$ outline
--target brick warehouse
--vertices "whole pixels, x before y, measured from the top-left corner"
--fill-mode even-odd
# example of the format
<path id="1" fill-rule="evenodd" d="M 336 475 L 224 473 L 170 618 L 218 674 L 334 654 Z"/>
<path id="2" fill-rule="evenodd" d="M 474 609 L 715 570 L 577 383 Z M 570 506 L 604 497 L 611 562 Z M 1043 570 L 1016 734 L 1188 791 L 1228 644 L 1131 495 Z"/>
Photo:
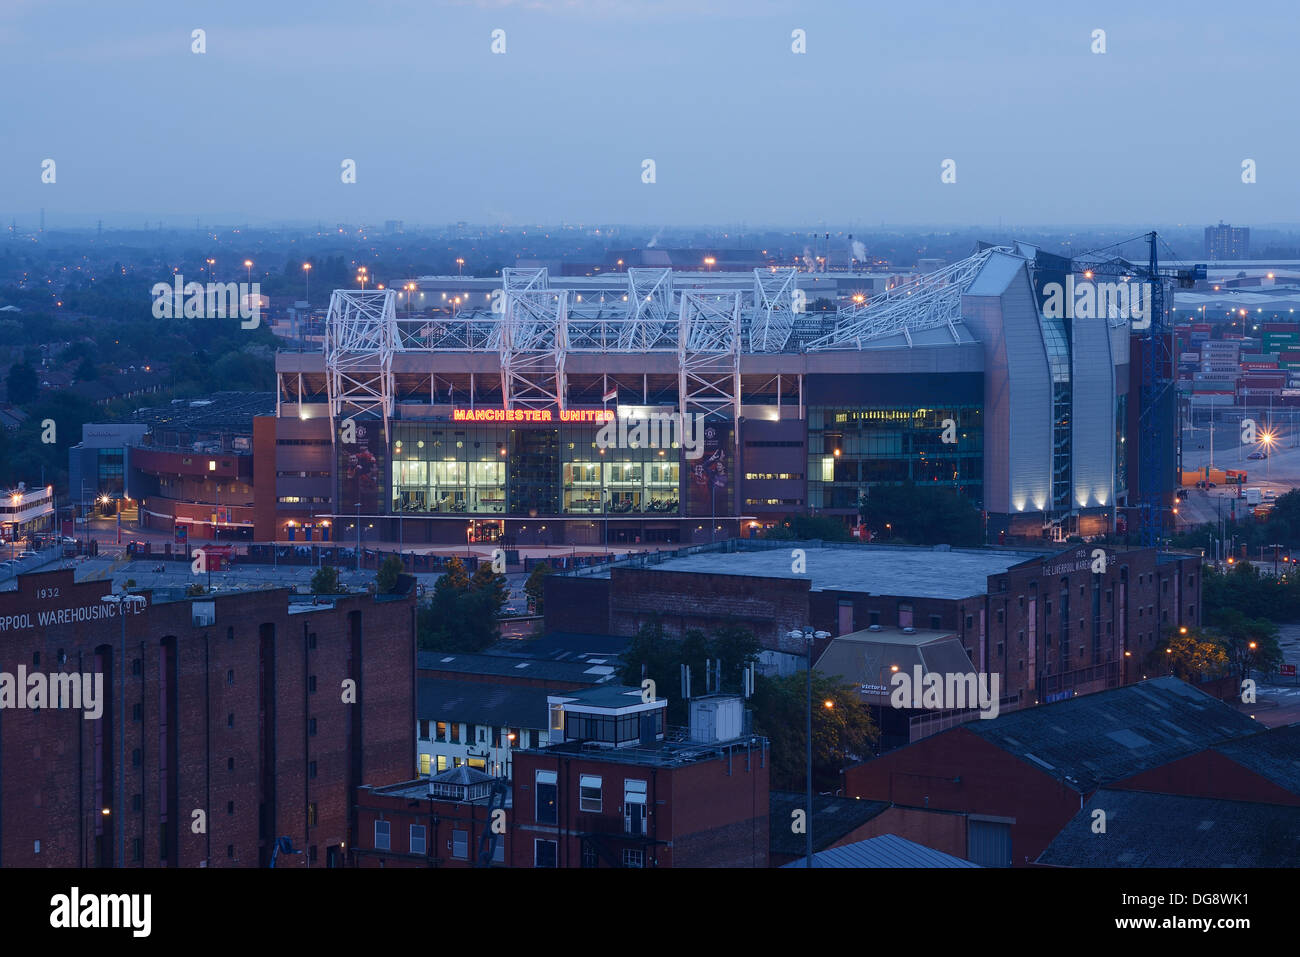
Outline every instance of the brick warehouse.
<path id="1" fill-rule="evenodd" d="M 683 556 L 649 555 L 623 563 L 547 576 L 546 587 L 547 629 L 631 636 L 647 622 L 660 621 L 669 635 L 735 624 L 750 628 L 766 650 L 804 658 L 803 641 L 791 641 L 786 633 L 809 625 L 837 637 L 876 626 L 945 630 L 959 638 L 975 671 L 1001 673 L 1003 693 L 1017 695 L 1021 706 L 1084 694 L 1141 680 L 1145 663 L 1168 629 L 1200 624 L 1200 558 L 1145 549 L 1104 549 L 1105 571 L 1094 573 L 1097 547 L 1085 544 L 1055 551 L 805 543 L 730 542 Z M 792 552 L 801 550 L 805 571 L 792 572 Z"/>
<path id="2" fill-rule="evenodd" d="M 1023 866 L 1035 860 L 1100 787 L 1128 787 L 1118 781 L 1140 782 L 1145 775 L 1162 782 L 1176 775 L 1160 769 L 1211 748 L 1232 746 L 1239 751 L 1244 741 L 1258 740 L 1264 727 L 1235 708 L 1173 677 L 1164 677 L 963 724 L 843 770 L 844 796 L 967 815 L 967 857 L 983 866 Z M 1268 793 L 1255 784 L 1256 794 Z"/>
<path id="3" fill-rule="evenodd" d="M 118 794 L 122 620 L 104 597 L 108 584 L 75 581 L 71 570 L 19 576 L 17 589 L 0 595 L 0 671 L 103 673 L 103 713 L 88 721 L 80 710 L 0 709 L 0 866 L 115 866 L 120 814 L 125 822 L 125 866 L 267 866 L 276 838 L 287 835 L 304 854 L 280 859 L 276 866 L 341 865 L 354 841 L 354 790 L 366 782 L 410 779 L 414 769 L 414 600 L 404 597 L 341 596 L 325 604 L 291 603 L 286 589 L 150 603 L 126 618 L 125 794 L 120 808 Z M 344 680 L 355 680 L 355 703 L 343 703 Z"/>

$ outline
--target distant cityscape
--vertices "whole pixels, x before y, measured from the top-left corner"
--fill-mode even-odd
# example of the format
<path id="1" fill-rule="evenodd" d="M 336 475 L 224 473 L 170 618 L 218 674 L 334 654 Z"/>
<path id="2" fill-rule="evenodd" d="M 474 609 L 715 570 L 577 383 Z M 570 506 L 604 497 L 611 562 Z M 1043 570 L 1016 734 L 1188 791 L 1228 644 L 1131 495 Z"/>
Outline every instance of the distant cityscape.
<path id="1" fill-rule="evenodd" d="M 1289 570 L 1300 531 L 1300 462 L 1291 415 L 1300 397 L 1300 240 L 1287 233 L 1233 226 L 1101 230 L 652 229 L 641 227 L 419 228 L 388 220 L 381 228 L 61 230 L 11 226 L 0 242 L 0 539 L 0 748 L 10 789 L 24 749 L 42 782 L 39 807 L 0 802 L 0 867 L 1292 867 L 1300 826 L 1300 697 L 1300 586 Z M 1092 841 L 1098 812 L 1113 816 L 1111 842 Z"/>

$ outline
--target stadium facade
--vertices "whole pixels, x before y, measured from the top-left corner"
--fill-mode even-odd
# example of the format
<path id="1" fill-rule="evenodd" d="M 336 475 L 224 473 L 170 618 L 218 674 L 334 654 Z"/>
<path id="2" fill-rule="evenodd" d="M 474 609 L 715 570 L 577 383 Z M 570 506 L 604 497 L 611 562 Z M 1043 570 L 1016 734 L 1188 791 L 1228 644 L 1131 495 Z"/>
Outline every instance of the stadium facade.
<path id="1" fill-rule="evenodd" d="M 277 491 L 255 505 L 258 539 L 315 540 L 359 522 L 370 536 L 416 545 L 495 541 L 517 544 L 655 544 L 744 536 L 800 511 L 855 522 L 860 500 L 878 485 L 910 482 L 956 489 L 984 510 L 990 538 L 1056 538 L 1106 532 L 1129 495 L 1131 335 L 1128 320 L 1048 317 L 1042 286 L 1071 272 L 1070 262 L 1018 244 L 982 247 L 969 258 L 878 291 L 864 275 L 807 274 L 779 268 L 713 275 L 634 268 L 613 276 L 552 278 L 545 269 L 506 269 L 496 284 L 446 277 L 401 283 L 398 289 L 334 292 L 319 351 L 279 353 L 276 415 L 255 422 L 255 466 Z M 613 447 L 599 435 L 603 427 L 669 416 L 703 423 L 703 448 L 624 438 Z M 433 310 L 408 311 L 413 286 L 444 297 L 459 281 L 467 289 Z"/>

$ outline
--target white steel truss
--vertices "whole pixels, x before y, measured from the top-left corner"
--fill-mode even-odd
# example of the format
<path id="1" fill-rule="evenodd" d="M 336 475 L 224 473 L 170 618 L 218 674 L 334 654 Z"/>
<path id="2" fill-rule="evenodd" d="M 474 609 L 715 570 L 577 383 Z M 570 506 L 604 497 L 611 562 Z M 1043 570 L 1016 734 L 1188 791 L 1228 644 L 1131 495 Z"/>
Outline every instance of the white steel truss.
<path id="1" fill-rule="evenodd" d="M 641 352 L 675 348 L 675 344 L 671 338 L 674 302 L 672 269 L 629 268 L 627 272 L 628 280 L 628 304 L 627 321 L 619 331 L 618 345 L 621 350 Z"/>
<path id="2" fill-rule="evenodd" d="M 838 309 L 835 332 L 807 343 L 806 351 L 834 349 L 861 348 L 863 343 L 878 338 L 901 333 L 911 346 L 911 333 L 947 327 L 956 341 L 958 337 L 956 325 L 961 320 L 961 298 L 993 253 L 1015 254 L 1009 247 L 989 247 L 968 258 L 894 287 L 864 303 Z"/>
<path id="3" fill-rule="evenodd" d="M 754 269 L 754 306 L 749 327 L 750 351 L 755 353 L 778 352 L 784 349 L 793 330 L 795 314 L 796 277 L 798 272 L 793 267 L 776 269 Z"/>
<path id="4" fill-rule="evenodd" d="M 686 291 L 681 292 L 678 323 L 679 411 L 684 416 L 698 413 L 728 416 L 734 423 L 739 413 L 742 292 L 729 290 L 724 292 Z"/>
<path id="5" fill-rule="evenodd" d="M 335 290 L 332 294 L 325 324 L 325 340 L 324 347 L 328 398 L 333 436 L 337 436 L 336 419 L 353 413 L 377 411 L 383 420 L 386 439 L 389 431 L 389 420 L 393 413 L 393 389 L 391 363 L 396 337 L 395 290 Z"/>
<path id="6" fill-rule="evenodd" d="M 505 310 L 499 328 L 499 344 L 504 408 L 544 409 L 565 407 L 567 397 L 564 370 L 564 362 L 568 344 L 568 290 L 549 290 L 545 286 L 546 270 L 539 270 L 541 282 L 531 281 L 523 288 L 513 287 L 511 278 L 507 278 L 504 298 Z M 506 269 L 502 273 L 523 271 Z"/>

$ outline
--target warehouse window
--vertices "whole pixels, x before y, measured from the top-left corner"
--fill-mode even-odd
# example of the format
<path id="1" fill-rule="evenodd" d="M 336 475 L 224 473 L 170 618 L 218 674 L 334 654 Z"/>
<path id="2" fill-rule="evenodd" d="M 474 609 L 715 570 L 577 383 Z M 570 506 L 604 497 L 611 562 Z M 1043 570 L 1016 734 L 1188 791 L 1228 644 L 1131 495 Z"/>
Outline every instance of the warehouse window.
<path id="1" fill-rule="evenodd" d="M 598 813 L 602 810 L 602 777 L 591 775 L 582 775 L 580 779 L 580 807 L 582 811 Z"/>
<path id="2" fill-rule="evenodd" d="M 375 848 L 379 850 L 390 850 L 390 823 L 386 821 L 376 821 L 374 837 Z"/>
<path id="3" fill-rule="evenodd" d="M 426 853 L 426 848 L 425 827 L 422 825 L 410 825 L 410 852 L 413 854 L 418 854 L 422 855 Z"/>
<path id="4" fill-rule="evenodd" d="M 554 868 L 558 866 L 557 847 L 557 842 L 553 840 L 535 840 L 535 859 L 534 866 L 538 868 Z"/>
<path id="5" fill-rule="evenodd" d="M 419 774 L 422 776 L 426 776 L 430 774 L 431 762 L 431 755 L 427 753 L 421 753 L 419 760 Z"/>
<path id="6" fill-rule="evenodd" d="M 537 823 L 548 824 L 557 824 L 557 798 L 556 771 L 537 771 L 535 781 L 536 785 L 535 802 L 535 818 Z"/>
<path id="7" fill-rule="evenodd" d="M 468 858 L 468 832 L 463 830 L 452 830 L 452 847 L 451 856 L 455 859 L 459 859 L 463 860 Z"/>

